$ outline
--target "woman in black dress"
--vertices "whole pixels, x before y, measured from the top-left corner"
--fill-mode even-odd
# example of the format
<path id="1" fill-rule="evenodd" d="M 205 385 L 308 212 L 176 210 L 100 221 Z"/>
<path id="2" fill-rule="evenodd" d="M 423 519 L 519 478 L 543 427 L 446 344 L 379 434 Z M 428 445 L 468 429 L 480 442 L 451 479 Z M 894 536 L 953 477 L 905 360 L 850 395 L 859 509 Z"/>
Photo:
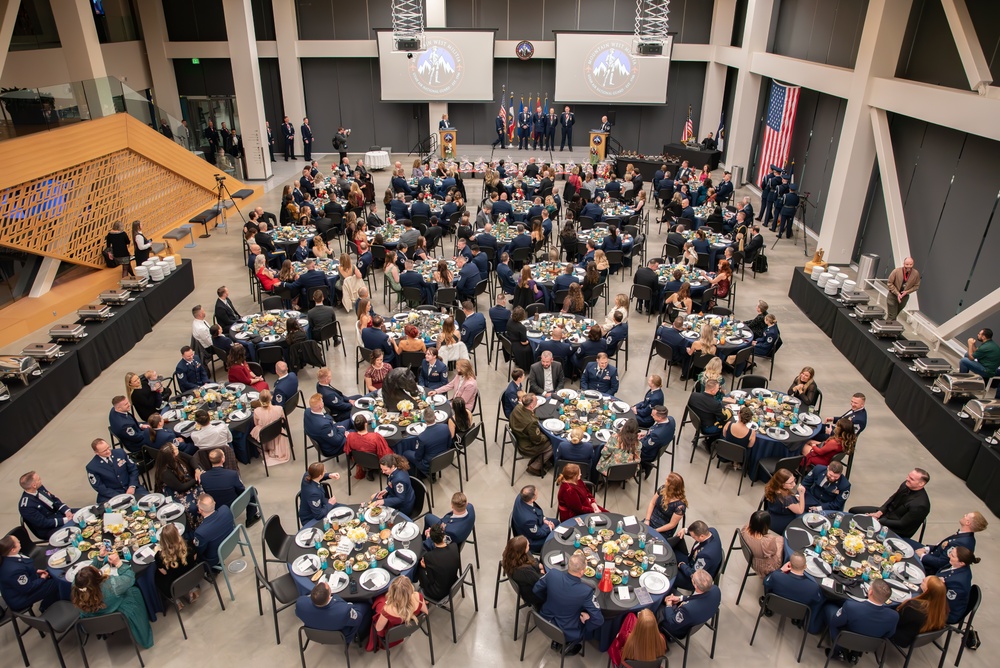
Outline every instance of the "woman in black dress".
<path id="1" fill-rule="evenodd" d="M 132 222 L 131 235 L 135 250 L 134 257 L 136 266 L 142 265 L 150 256 L 152 243 L 143 235 L 141 227 L 141 222 L 137 220 Z"/>
<path id="2" fill-rule="evenodd" d="M 162 530 L 159 537 L 160 550 L 155 554 L 155 582 L 158 592 L 165 597 L 170 597 L 172 583 L 198 562 L 197 552 L 182 538 L 174 523 L 167 523 Z M 201 591 L 196 588 L 185 594 L 184 598 L 190 602 L 196 601 Z"/>
<path id="3" fill-rule="evenodd" d="M 522 307 L 516 306 L 512 311 L 508 322 L 506 335 L 511 344 L 512 355 L 515 365 L 525 370 L 529 369 L 534 360 L 534 354 L 527 336 L 527 329 L 523 322 L 526 318 L 526 312 Z"/>
<path id="4" fill-rule="evenodd" d="M 129 276 L 135 276 L 131 264 L 131 254 L 129 247 L 131 243 L 128 235 L 124 230 L 123 222 L 118 221 L 114 223 L 112 230 L 106 237 L 107 246 L 110 246 L 113 256 L 118 265 L 122 267 L 122 278 Z"/>
<path id="5" fill-rule="evenodd" d="M 516 584 L 519 594 L 524 601 L 533 607 L 538 607 L 544 602 L 533 593 L 534 584 L 544 575 L 544 567 L 530 553 L 530 545 L 527 539 L 522 536 L 515 536 L 505 546 L 502 556 L 502 567 L 506 576 Z"/>

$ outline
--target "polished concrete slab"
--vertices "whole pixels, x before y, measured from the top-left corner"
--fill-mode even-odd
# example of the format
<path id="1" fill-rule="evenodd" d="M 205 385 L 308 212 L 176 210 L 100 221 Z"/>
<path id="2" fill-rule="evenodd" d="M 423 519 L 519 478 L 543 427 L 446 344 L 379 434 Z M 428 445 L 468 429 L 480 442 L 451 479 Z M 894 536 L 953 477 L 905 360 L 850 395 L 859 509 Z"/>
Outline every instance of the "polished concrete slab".
<path id="1" fill-rule="evenodd" d="M 778 357 L 772 385 L 785 388 L 804 365 L 814 366 L 824 396 L 824 414 L 833 415 L 846 410 L 851 394 L 860 390 L 868 395 L 869 425 L 861 440 L 853 476 L 852 503 L 881 503 L 914 465 L 926 468 L 932 476 L 928 489 L 933 505 L 927 532 L 928 540 L 939 540 L 956 529 L 959 516 L 978 508 L 995 524 L 980 536 L 975 581 L 986 590 L 986 600 L 976 620 L 984 648 L 964 655 L 964 666 L 994 665 L 988 658 L 999 615 L 990 595 L 1000 578 L 993 562 L 1000 553 L 1000 525 L 966 486 L 933 460 L 829 340 L 796 309 L 786 297 L 792 267 L 805 262 L 800 236 L 797 245 L 783 239 L 769 254 L 771 272 L 737 283 L 737 315 L 751 317 L 757 299 L 765 299 L 778 319 L 785 345 Z M 153 369 L 169 374 L 190 337 L 190 307 L 199 302 L 210 309 L 220 285 L 227 284 L 241 313 L 254 312 L 242 259 L 239 218 L 233 216 L 228 230 L 217 230 L 184 254 L 194 260 L 197 286 L 193 295 L 164 319 L 149 336 L 104 373 L 15 456 L 0 464 L 0 529 L 17 525 L 18 476 L 31 469 L 38 471 L 49 488 L 73 506 L 91 503 L 95 498 L 84 473 L 92 438 L 106 435 L 110 398 L 123 391 L 126 372 Z M 482 568 L 477 571 L 480 611 L 474 615 L 471 597 L 459 603 L 459 644 L 452 644 L 447 614 L 432 613 L 436 658 L 439 665 L 481 664 L 486 656 L 495 665 L 516 666 L 521 644 L 512 642 L 514 597 L 506 584 L 501 588 L 498 609 L 491 608 L 497 561 L 506 538 L 506 523 L 513 498 L 522 484 L 539 484 L 547 501 L 551 479 L 530 478 L 519 466 L 515 487 L 509 487 L 510 461 L 499 467 L 499 445 L 490 441 L 490 466 L 484 464 L 481 452 L 473 448 L 466 492 L 477 510 Z M 280 614 L 282 645 L 275 645 L 267 601 L 263 618 L 258 616 L 251 569 L 233 577 L 237 600 L 221 612 L 213 596 L 206 595 L 183 612 L 190 639 L 183 640 L 175 617 L 169 616 L 154 623 L 155 646 L 143 654 L 149 666 L 178 666 L 234 660 L 250 665 L 296 665 L 296 620 L 291 609 Z M 794 663 L 799 630 L 764 619 L 754 647 L 747 647 L 762 585 L 751 580 L 739 608 L 734 604 L 745 562 L 737 553 L 722 582 L 723 607 L 716 663 L 763 667 Z M 703 518 L 727 540 L 757 506 L 763 488 L 745 486 L 737 498 L 734 472 L 714 469 L 704 485 L 706 454 L 698 451 L 691 465 L 689 437 L 680 444 L 675 469 L 686 478 L 690 521 Z M 242 469 L 243 480 L 259 489 L 266 515 L 279 514 L 286 528 L 295 526 L 294 498 L 303 472 L 301 412 L 291 420 L 298 461 L 274 467 L 267 479 L 259 463 Z M 630 318 L 630 360 L 622 376 L 620 395 L 631 403 L 641 399 L 645 386 L 643 374 L 654 326 L 635 313 Z M 92 666 L 133 665 L 136 657 L 120 638 L 107 643 L 94 639 L 87 646 Z M 496 396 L 508 382 L 503 373 L 488 369 L 483 355 L 479 366 L 487 426 L 493 427 Z M 261 205 L 276 211 L 282 186 L 298 175 L 302 162 L 278 162 Z M 346 391 L 354 387 L 354 350 L 333 349 L 328 356 L 335 384 Z M 428 666 L 426 639 L 416 636 L 393 653 L 399 665 Z M 25 639 L 33 665 L 54 665 L 56 660 L 49 640 L 32 633 Z M 529 637 L 526 662 L 556 666 L 559 660 L 538 633 Z M 607 504 L 614 511 L 634 513 L 636 489 L 611 490 Z M 672 415 L 680 417 L 687 395 L 675 374 L 665 398 Z M 362 481 L 349 499 L 343 479 L 333 487 L 339 499 L 358 502 L 376 490 L 376 483 Z M 700 633 L 692 642 L 691 666 L 708 665 L 709 635 Z M 459 487 L 455 475 L 449 473 L 437 491 L 435 511 L 445 512 L 447 498 Z M 5 666 L 20 665 L 10 627 L 0 631 Z M 309 647 L 308 665 L 341 661 L 337 648 Z M 567 665 L 605 666 L 607 659 L 592 648 L 586 658 L 569 658 Z M 382 666 L 385 657 L 352 652 L 353 666 Z M 806 648 L 802 665 L 820 665 L 824 658 L 813 640 Z M 75 638 L 64 643 L 68 666 L 82 665 Z M 315 368 L 300 373 L 300 386 L 308 397 L 316 379 Z M 936 665 L 937 653 L 918 650 L 912 666 Z M 628 293 L 631 276 L 614 276 L 611 293 Z M 480 181 L 466 180 L 471 202 L 479 201 Z M 664 241 L 653 226 L 649 247 L 656 253 Z M 378 193 L 388 184 L 388 171 L 375 172 Z M 249 530 L 260 558 L 260 525 Z M 348 337 L 353 318 L 339 314 Z M 376 295 L 376 309 L 386 312 L 381 292 Z M 644 507 L 653 491 L 646 485 L 641 501 Z M 682 654 L 675 648 L 669 657 L 678 666 Z M 408 171 L 413 158 L 396 154 Z M 891 654 L 887 664 L 901 666 L 901 659 Z M 318 156 L 322 166 L 329 166 L 331 157 Z M 765 231 L 769 248 L 775 236 Z"/>

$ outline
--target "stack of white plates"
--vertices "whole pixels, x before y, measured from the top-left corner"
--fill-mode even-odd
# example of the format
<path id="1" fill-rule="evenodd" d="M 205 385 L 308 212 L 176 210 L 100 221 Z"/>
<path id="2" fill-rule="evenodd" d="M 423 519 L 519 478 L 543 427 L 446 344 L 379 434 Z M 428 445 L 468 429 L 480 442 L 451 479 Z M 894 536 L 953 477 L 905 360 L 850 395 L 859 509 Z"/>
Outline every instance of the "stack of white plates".
<path id="1" fill-rule="evenodd" d="M 840 272 L 840 268 L 835 266 L 828 266 L 826 270 L 828 272 L 834 275 L 834 276 Z"/>
<path id="2" fill-rule="evenodd" d="M 825 269 L 821 265 L 817 265 L 812 268 L 811 277 L 813 281 L 818 281 L 820 276 L 824 273 Z"/>
<path id="3" fill-rule="evenodd" d="M 149 278 L 149 267 L 145 263 L 135 267 L 135 271 L 137 278 Z"/>
<path id="4" fill-rule="evenodd" d="M 172 269 L 176 269 L 176 259 L 174 255 L 167 255 L 162 259 L 170 265 Z"/>
<path id="5" fill-rule="evenodd" d="M 824 290 L 826 294 L 831 295 L 835 295 L 839 293 L 841 282 L 835 279 L 830 279 L 832 280 L 828 280 L 824 286 Z"/>
<path id="6" fill-rule="evenodd" d="M 155 266 L 158 261 L 160 261 L 158 257 L 155 259 L 149 259 L 145 261 L 141 265 L 148 267 Z"/>
<path id="7" fill-rule="evenodd" d="M 842 283 L 841 288 L 843 292 L 851 292 L 855 291 L 857 284 L 855 281 L 849 280 L 844 280 L 840 282 Z"/>
<path id="8" fill-rule="evenodd" d="M 163 272 L 164 276 L 169 275 L 173 270 L 173 266 L 165 261 L 158 261 L 157 265 Z"/>
<path id="9" fill-rule="evenodd" d="M 824 272 L 820 274 L 817 284 L 818 282 L 819 287 L 823 288 L 829 280 L 833 279 L 834 275 L 829 272 Z"/>
<path id="10" fill-rule="evenodd" d="M 843 285 L 846 280 L 848 280 L 849 276 L 848 274 L 841 272 L 840 272 L 836 274 L 835 278 Z"/>
<path id="11" fill-rule="evenodd" d="M 149 277 L 151 281 L 156 282 L 161 282 L 164 278 L 164 274 L 163 269 L 159 266 L 151 266 L 149 269 Z"/>

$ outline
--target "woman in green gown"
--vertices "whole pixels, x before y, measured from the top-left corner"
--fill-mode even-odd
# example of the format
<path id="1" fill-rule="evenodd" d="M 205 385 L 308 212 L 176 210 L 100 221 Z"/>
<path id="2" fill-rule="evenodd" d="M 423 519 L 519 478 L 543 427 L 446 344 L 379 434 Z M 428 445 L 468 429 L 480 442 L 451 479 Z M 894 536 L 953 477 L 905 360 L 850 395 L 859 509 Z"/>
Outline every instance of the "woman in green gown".
<path id="1" fill-rule="evenodd" d="M 118 612 L 125 616 L 135 640 L 144 648 L 150 648 L 153 644 L 153 634 L 141 592 L 134 586 L 135 578 L 129 563 L 123 563 L 117 553 L 111 552 L 108 556 L 108 563 L 119 571 L 117 575 L 106 576 L 93 566 L 84 567 L 76 576 L 72 593 L 72 602 L 81 612 L 82 617 L 93 617 Z"/>

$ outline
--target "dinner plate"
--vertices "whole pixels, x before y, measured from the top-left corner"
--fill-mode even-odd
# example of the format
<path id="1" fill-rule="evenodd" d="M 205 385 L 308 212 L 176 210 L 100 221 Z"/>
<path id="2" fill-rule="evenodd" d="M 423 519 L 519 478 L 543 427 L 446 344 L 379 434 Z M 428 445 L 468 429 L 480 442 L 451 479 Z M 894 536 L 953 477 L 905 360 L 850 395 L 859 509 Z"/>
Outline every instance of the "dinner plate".
<path id="1" fill-rule="evenodd" d="M 546 566 L 560 570 L 567 570 L 567 557 L 562 552 L 554 551 L 548 554 L 544 559 Z"/>
<path id="2" fill-rule="evenodd" d="M 261 338 L 264 343 L 273 343 L 281 341 L 283 337 L 276 335 L 267 335 Z"/>
<path id="3" fill-rule="evenodd" d="M 556 392 L 557 396 L 563 399 L 567 399 L 571 400 L 576 399 L 579 395 L 577 391 L 572 389 L 563 389 Z"/>
<path id="4" fill-rule="evenodd" d="M 730 392 L 730 396 L 735 399 L 738 400 L 747 396 L 747 392 L 743 390 L 735 390 Z"/>
<path id="5" fill-rule="evenodd" d="M 395 540 L 408 541 L 416 539 L 420 534 L 420 529 L 414 522 L 403 522 L 401 523 L 396 523 L 392 528 L 391 532 L 392 536 Z"/>
<path id="6" fill-rule="evenodd" d="M 374 507 L 369 507 L 365 510 L 364 519 L 367 523 L 379 525 L 382 520 L 388 521 L 392 517 L 393 509 L 389 507 L 381 506 L 376 506 Z"/>
<path id="7" fill-rule="evenodd" d="M 191 431 L 193 431 L 195 427 L 195 423 L 190 420 L 183 420 L 173 427 L 176 434 L 184 435 Z"/>
<path id="8" fill-rule="evenodd" d="M 374 398 L 368 397 L 361 397 L 354 401 L 354 406 L 359 409 L 366 409 L 370 408 L 374 406 L 376 402 Z"/>
<path id="9" fill-rule="evenodd" d="M 822 418 L 818 415 L 810 413 L 800 413 L 798 417 L 800 422 L 810 426 L 814 427 L 818 425 L 822 422 Z"/>
<path id="10" fill-rule="evenodd" d="M 242 340 L 247 340 L 251 337 L 249 333 L 244 331 L 240 331 L 235 334 L 235 338 Z"/>
<path id="11" fill-rule="evenodd" d="M 789 437 L 789 432 L 783 428 L 777 427 L 771 427 L 767 429 L 767 435 L 771 438 L 777 440 L 787 440 Z"/>
<path id="12" fill-rule="evenodd" d="M 185 532 L 185 528 L 184 524 L 180 522 L 175 521 L 171 523 L 177 529 L 180 536 L 183 536 Z M 162 532 L 165 527 L 166 523 L 159 528 L 155 530 L 158 540 Z"/>
<path id="13" fill-rule="evenodd" d="M 284 316 L 287 318 L 296 318 L 300 316 L 301 314 L 302 313 L 296 310 L 290 310 L 284 312 Z"/>
<path id="14" fill-rule="evenodd" d="M 95 512 L 97 508 L 97 504 L 89 506 L 83 507 L 74 513 L 73 519 L 78 525 L 81 521 L 86 522 L 96 516 Z"/>
<path id="15" fill-rule="evenodd" d="M 237 322 L 232 325 L 230 329 L 234 332 L 243 332 L 246 328 L 246 324 L 242 322 Z"/>
<path id="16" fill-rule="evenodd" d="M 620 414 L 629 412 L 630 408 L 629 404 L 625 402 L 621 401 L 614 401 L 610 403 L 610 407 L 617 413 Z"/>
<path id="17" fill-rule="evenodd" d="M 227 416 L 227 421 L 232 422 L 246 419 L 250 417 L 250 413 L 248 411 L 240 410 L 235 410 Z"/>
<path id="18" fill-rule="evenodd" d="M 259 397 L 259 392 L 255 391 L 249 391 L 244 394 L 244 398 L 249 401 L 256 401 Z"/>
<path id="19" fill-rule="evenodd" d="M 609 429 L 600 429 L 595 434 L 598 440 L 604 442 L 608 441 L 612 433 Z"/>
<path id="20" fill-rule="evenodd" d="M 207 383 L 201 386 L 201 389 L 206 390 L 216 390 L 220 389 L 220 385 L 217 383 L 212 382 L 214 383 Z"/>
<path id="21" fill-rule="evenodd" d="M 291 565 L 291 569 L 294 574 L 305 577 L 313 576 L 321 566 L 321 559 L 315 554 L 304 554 L 295 559 Z"/>
<path id="22" fill-rule="evenodd" d="M 181 504 L 177 502 L 172 502 L 165 505 L 156 512 L 156 518 L 162 521 L 171 521 L 182 516 L 185 511 L 185 507 Z"/>
<path id="23" fill-rule="evenodd" d="M 78 526 L 72 525 L 67 525 L 57 530 L 50 536 L 49 543 L 51 547 L 65 547 L 71 544 L 75 535 L 81 534 L 81 530 Z"/>
<path id="24" fill-rule="evenodd" d="M 526 335 L 530 338 L 540 338 L 543 336 L 542 332 L 535 330 L 528 330 Z"/>
<path id="25" fill-rule="evenodd" d="M 889 537 L 884 540 L 886 544 L 895 551 L 899 551 L 906 560 L 914 556 L 914 549 L 908 542 L 896 537 Z"/>
<path id="26" fill-rule="evenodd" d="M 350 579 L 348 575 L 342 571 L 338 571 L 334 569 L 326 576 L 326 580 L 330 588 L 331 593 L 337 594 L 347 588 L 350 582 Z"/>
<path id="27" fill-rule="evenodd" d="M 135 497 L 130 494 L 119 494 L 108 501 L 112 509 L 124 508 L 123 507 L 132 505 L 135 501 Z"/>
<path id="28" fill-rule="evenodd" d="M 417 565 L 417 560 L 416 555 L 413 551 L 406 549 L 398 549 L 389 554 L 386 562 L 389 567 L 398 572 L 407 570 Z M 402 554 L 413 560 L 407 564 L 401 557 Z"/>
<path id="29" fill-rule="evenodd" d="M 388 586 L 392 576 L 389 572 L 383 568 L 370 568 L 361 576 L 360 581 L 362 587 L 368 591 L 377 591 Z"/>
<path id="30" fill-rule="evenodd" d="M 691 340 L 695 340 L 699 337 L 699 333 L 692 331 L 685 331 L 681 333 L 683 337 Z"/>
<path id="31" fill-rule="evenodd" d="M 760 398 L 767 398 L 772 396 L 772 392 L 764 388 L 755 388 L 751 390 L 751 394 L 755 397 Z"/>
<path id="32" fill-rule="evenodd" d="M 807 513 L 802 516 L 803 521 L 807 528 L 816 531 L 820 531 L 824 525 L 828 530 L 830 527 L 830 523 L 829 519 L 817 513 Z"/>
<path id="33" fill-rule="evenodd" d="M 65 577 L 68 582 L 73 583 L 78 573 L 86 567 L 91 565 L 90 561 L 84 560 L 74 564 L 66 570 Z"/>
<path id="34" fill-rule="evenodd" d="M 657 595 L 665 593 L 670 589 L 670 582 L 667 576 L 656 571 L 647 571 L 640 576 L 639 580 L 639 584 L 644 588 L 652 595 Z"/>
<path id="35" fill-rule="evenodd" d="M 374 416 L 372 412 L 365 410 L 357 412 L 356 416 L 362 416 L 365 420 L 369 422 L 373 420 Z"/>
<path id="36" fill-rule="evenodd" d="M 565 428 L 565 424 L 561 420 L 554 418 L 549 418 L 542 421 L 542 426 L 548 430 L 557 433 L 562 432 Z"/>
<path id="37" fill-rule="evenodd" d="M 307 548 L 314 547 L 316 542 L 318 541 L 322 542 L 324 533 L 322 529 L 314 527 L 310 527 L 300 530 L 295 537 L 295 543 L 300 547 Z"/>
<path id="38" fill-rule="evenodd" d="M 924 577 L 924 571 L 914 564 L 903 562 L 898 562 L 892 566 L 892 571 L 907 582 L 914 584 L 918 584 L 922 582 Z"/>
<path id="39" fill-rule="evenodd" d="M 743 338 L 731 337 L 726 340 L 726 344 L 736 345 L 740 345 L 746 342 Z"/>
<path id="40" fill-rule="evenodd" d="M 419 423 L 408 425 L 405 429 L 407 433 L 411 435 L 418 436 L 426 429 L 427 425 L 423 423 Z"/>
<path id="41" fill-rule="evenodd" d="M 388 424 L 383 424 L 376 427 L 376 432 L 384 437 L 393 436 L 398 433 L 398 428 L 396 425 Z"/>
<path id="42" fill-rule="evenodd" d="M 278 315 L 280 316 L 284 314 L 284 310 L 280 309 L 273 309 L 265 311 L 268 314 L 274 315 Z"/>
<path id="43" fill-rule="evenodd" d="M 409 318 L 410 312 L 399 312 L 392 316 L 393 321 L 400 321 L 405 320 Z"/>
<path id="44" fill-rule="evenodd" d="M 628 423 L 629 418 L 622 417 L 617 419 L 613 422 L 613 427 L 617 430 L 621 429 L 624 424 Z"/>
<path id="45" fill-rule="evenodd" d="M 432 403 L 439 406 L 445 404 L 448 400 L 446 394 L 436 394 L 428 398 Z M 445 413 L 445 419 L 448 417 Z"/>
<path id="46" fill-rule="evenodd" d="M 308 319 L 303 318 L 299 318 L 298 321 L 302 328 L 304 329 L 308 327 Z"/>
<path id="47" fill-rule="evenodd" d="M 332 523 L 333 521 L 344 522 L 354 519 L 355 515 L 355 511 L 349 507 L 345 506 L 336 506 L 329 511 L 326 516 L 326 520 Z"/>
<path id="48" fill-rule="evenodd" d="M 172 422 L 178 415 L 178 411 L 175 409 L 169 409 L 162 412 L 161 416 L 165 422 Z"/>
<path id="49" fill-rule="evenodd" d="M 448 414 L 442 410 L 436 410 L 434 414 L 435 416 L 435 420 L 440 423 L 447 422 L 448 418 Z"/>
<path id="50" fill-rule="evenodd" d="M 795 397 L 786 395 L 783 400 L 783 402 L 793 407 L 801 405 L 801 400 Z"/>
<path id="51" fill-rule="evenodd" d="M 77 562 L 82 555 L 81 551 L 75 547 L 68 546 L 57 550 L 50 555 L 48 561 L 48 566 L 52 568 L 65 568 Z"/>
<path id="52" fill-rule="evenodd" d="M 595 390 L 586 390 L 582 392 L 583 396 L 588 399 L 601 399 L 602 396 L 601 393 Z"/>
<path id="53" fill-rule="evenodd" d="M 824 561 L 813 552 L 807 551 L 805 553 L 807 561 L 806 572 L 817 578 L 823 578 L 832 575 L 832 566 Z"/>
<path id="54" fill-rule="evenodd" d="M 227 383 L 225 387 L 229 390 L 238 394 L 242 393 L 246 389 L 246 385 L 242 383 Z"/>
<path id="55" fill-rule="evenodd" d="M 800 424 L 795 424 L 790 426 L 790 431 L 795 434 L 799 436 L 808 436 L 812 434 L 812 430 L 804 425 Z"/>
<path id="56" fill-rule="evenodd" d="M 134 564 L 145 565 L 152 563 L 155 559 L 156 547 L 151 543 L 142 546 L 134 551 L 132 555 L 132 560 Z"/>
<path id="57" fill-rule="evenodd" d="M 913 595 L 912 592 L 901 583 L 898 583 L 890 579 L 885 580 L 891 589 L 890 600 L 895 603 L 901 603 L 909 598 Z"/>

